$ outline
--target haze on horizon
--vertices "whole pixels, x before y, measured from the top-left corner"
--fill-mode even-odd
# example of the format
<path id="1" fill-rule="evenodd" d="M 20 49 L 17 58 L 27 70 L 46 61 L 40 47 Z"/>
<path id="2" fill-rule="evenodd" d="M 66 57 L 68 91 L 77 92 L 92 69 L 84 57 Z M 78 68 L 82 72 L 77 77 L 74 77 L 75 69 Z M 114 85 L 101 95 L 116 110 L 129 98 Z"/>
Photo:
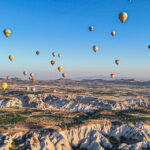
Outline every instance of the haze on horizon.
<path id="1" fill-rule="evenodd" d="M 82 1 L 78 0 L 74 1 L 66 0 L 44 0 L 46 1 L 38 0 L 23 1 L 17 0 L 12 1 L 10 0 L 0 0 L 0 13 L 2 14 L 0 17 L 1 22 L 0 27 L 1 31 L 0 36 L 1 45 L 0 46 L 1 58 L 0 69 L 0 77 L 4 77 L 8 76 L 15 77 L 20 77 L 24 79 L 29 79 L 23 76 L 23 71 L 27 71 L 29 73 L 33 72 L 37 80 L 39 79 L 48 80 L 61 78 L 61 73 L 58 72 L 57 68 L 59 65 L 63 66 L 63 72 L 67 72 L 67 78 L 73 78 L 102 75 L 108 76 L 112 73 L 116 74 L 116 78 L 123 77 L 129 77 L 129 78 L 149 80 L 150 78 L 150 71 L 149 67 L 150 61 L 150 50 L 147 48 L 150 43 L 149 38 L 150 32 L 149 28 L 150 20 L 149 13 L 150 15 L 150 1 L 146 0 L 137 1 L 133 0 L 130 4 L 127 0 L 115 0 L 111 1 L 107 0 L 103 1 L 96 0 Z M 123 11 L 128 12 L 128 20 L 123 24 L 118 20 L 118 14 Z M 50 63 L 53 58 L 51 53 L 55 51 L 62 54 L 61 58 L 55 57 L 56 64 L 53 68 Z M 8 40 L 3 34 L 3 30 L 8 27 L 12 32 Z M 93 52 L 92 47 L 94 45 L 99 45 L 99 50 L 95 53 Z M 11 53 L 14 57 L 14 61 L 10 63 L 8 57 Z M 95 27 L 93 32 L 89 32 L 88 28 L 91 24 Z M 116 32 L 116 36 L 112 37 L 109 33 L 114 29 Z M 116 66 L 114 62 L 116 59 L 120 59 L 120 65 Z M 41 52 L 39 56 L 35 54 L 37 50 Z"/>

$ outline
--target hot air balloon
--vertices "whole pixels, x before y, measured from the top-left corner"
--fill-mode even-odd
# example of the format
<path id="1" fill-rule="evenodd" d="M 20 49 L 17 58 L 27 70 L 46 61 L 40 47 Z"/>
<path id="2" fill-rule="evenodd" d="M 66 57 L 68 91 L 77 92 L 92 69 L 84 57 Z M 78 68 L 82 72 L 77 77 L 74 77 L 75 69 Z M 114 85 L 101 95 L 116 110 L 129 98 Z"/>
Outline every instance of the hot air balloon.
<path id="1" fill-rule="evenodd" d="M 96 52 L 98 50 L 98 46 L 94 45 L 93 47 L 93 51 Z"/>
<path id="2" fill-rule="evenodd" d="M 29 77 L 29 80 L 33 79 L 31 78 L 33 77 Z"/>
<path id="3" fill-rule="evenodd" d="M 61 56 L 60 52 L 58 55 L 59 59 Z"/>
<path id="4" fill-rule="evenodd" d="M 9 57 L 9 58 L 11 62 L 14 58 L 11 54 Z"/>
<path id="5" fill-rule="evenodd" d="M 10 76 L 7 76 L 7 80 L 10 80 Z"/>
<path id="6" fill-rule="evenodd" d="M 34 87 L 30 89 L 32 90 L 31 91 L 35 92 L 36 89 Z"/>
<path id="7" fill-rule="evenodd" d="M 53 92 L 56 93 L 56 89 L 54 89 Z"/>
<path id="8" fill-rule="evenodd" d="M 51 54 L 55 57 L 56 56 L 56 52 L 54 52 Z"/>
<path id="9" fill-rule="evenodd" d="M 1 87 L 4 91 L 7 87 L 7 83 L 2 83 L 1 86 Z"/>
<path id="10" fill-rule="evenodd" d="M 26 90 L 29 91 L 31 89 L 28 87 L 26 87 Z"/>
<path id="11" fill-rule="evenodd" d="M 36 54 L 39 55 L 41 53 L 38 51 L 36 51 Z"/>
<path id="12" fill-rule="evenodd" d="M 128 1 L 131 2 L 131 0 Z"/>
<path id="13" fill-rule="evenodd" d="M 115 60 L 116 65 L 119 65 L 120 61 L 121 60 Z"/>
<path id="14" fill-rule="evenodd" d="M 23 73 L 25 77 L 27 74 L 27 72 L 25 71 Z"/>
<path id="15" fill-rule="evenodd" d="M 111 33 L 112 36 L 115 36 L 115 32 L 113 30 Z"/>
<path id="16" fill-rule="evenodd" d="M 66 73 L 64 73 L 61 75 L 65 78 L 66 77 Z"/>
<path id="17" fill-rule="evenodd" d="M 115 78 L 115 74 L 111 74 L 111 76 L 110 74 L 111 78 Z"/>
<path id="18" fill-rule="evenodd" d="M 33 78 L 32 76 L 31 81 L 34 82 L 35 80 L 34 76 Z"/>
<path id="19" fill-rule="evenodd" d="M 52 67 L 53 66 L 55 65 L 55 61 L 53 59 L 51 62 Z"/>
<path id="20" fill-rule="evenodd" d="M 32 73 L 30 73 L 30 77 L 33 77 L 35 75 Z"/>
<path id="21" fill-rule="evenodd" d="M 89 30 L 92 31 L 93 31 L 93 26 L 89 26 Z"/>
<path id="22" fill-rule="evenodd" d="M 61 72 L 63 69 L 63 67 L 61 66 L 58 67 L 59 72 Z"/>
<path id="23" fill-rule="evenodd" d="M 3 31 L 6 37 L 10 37 L 9 36 L 11 32 L 9 29 L 6 29 Z"/>
<path id="24" fill-rule="evenodd" d="M 126 20 L 128 16 L 126 12 L 121 12 L 118 17 L 121 22 L 124 23 Z"/>
<path id="25" fill-rule="evenodd" d="M 150 49 L 150 45 L 148 45 L 149 50 Z"/>

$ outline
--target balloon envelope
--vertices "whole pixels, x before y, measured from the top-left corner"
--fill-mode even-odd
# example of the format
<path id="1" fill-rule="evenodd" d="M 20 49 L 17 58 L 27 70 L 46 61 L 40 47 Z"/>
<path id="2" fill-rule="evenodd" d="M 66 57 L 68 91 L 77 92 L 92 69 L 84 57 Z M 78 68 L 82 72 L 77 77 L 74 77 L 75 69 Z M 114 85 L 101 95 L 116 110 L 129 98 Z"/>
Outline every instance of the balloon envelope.
<path id="1" fill-rule="evenodd" d="M 92 31 L 93 31 L 93 26 L 89 26 L 89 30 Z"/>
<path id="2" fill-rule="evenodd" d="M 25 77 L 27 74 L 27 72 L 25 71 L 23 73 Z"/>
<path id="3" fill-rule="evenodd" d="M 64 73 L 61 75 L 65 78 L 66 77 L 66 73 Z"/>
<path id="4" fill-rule="evenodd" d="M 53 66 L 55 65 L 55 61 L 53 59 L 51 62 L 52 67 Z"/>
<path id="5" fill-rule="evenodd" d="M 111 33 L 112 36 L 115 36 L 115 32 L 113 30 Z"/>
<path id="6" fill-rule="evenodd" d="M 11 32 L 9 29 L 6 29 L 3 31 L 6 37 L 10 37 L 9 36 Z"/>
<path id="7" fill-rule="evenodd" d="M 56 56 L 56 52 L 54 52 L 51 54 L 55 57 Z"/>
<path id="8" fill-rule="evenodd" d="M 111 76 L 110 74 L 111 78 L 115 78 L 115 74 L 111 74 Z"/>
<path id="9" fill-rule="evenodd" d="M 30 73 L 30 76 L 33 77 L 35 75 L 32 73 Z"/>
<path id="10" fill-rule="evenodd" d="M 59 59 L 61 56 L 60 52 L 58 55 Z"/>
<path id="11" fill-rule="evenodd" d="M 115 60 L 116 65 L 119 65 L 120 61 L 121 60 Z"/>
<path id="12" fill-rule="evenodd" d="M 10 80 L 10 76 L 7 76 L 7 80 Z"/>
<path id="13" fill-rule="evenodd" d="M 9 58 L 11 62 L 14 58 L 11 54 L 9 57 Z"/>
<path id="14" fill-rule="evenodd" d="M 98 50 L 98 46 L 94 45 L 93 47 L 93 51 L 96 52 Z"/>
<path id="15" fill-rule="evenodd" d="M 118 17 L 121 22 L 124 23 L 126 20 L 128 16 L 126 12 L 121 12 Z"/>
<path id="16" fill-rule="evenodd" d="M 63 69 L 63 67 L 61 66 L 58 67 L 59 72 L 61 72 Z"/>
<path id="17" fill-rule="evenodd" d="M 38 51 L 35 53 L 38 55 L 41 53 Z"/>
<path id="18" fill-rule="evenodd" d="M 2 83 L 1 86 L 1 87 L 4 91 L 7 87 L 7 83 Z"/>

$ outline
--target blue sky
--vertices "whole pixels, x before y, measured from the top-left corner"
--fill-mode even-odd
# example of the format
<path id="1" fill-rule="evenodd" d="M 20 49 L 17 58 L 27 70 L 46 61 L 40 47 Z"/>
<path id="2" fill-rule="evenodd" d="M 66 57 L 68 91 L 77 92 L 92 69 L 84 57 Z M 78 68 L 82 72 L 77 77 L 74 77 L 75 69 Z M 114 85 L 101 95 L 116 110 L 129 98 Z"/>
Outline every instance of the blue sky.
<path id="1" fill-rule="evenodd" d="M 28 74 L 32 72 L 35 74 L 36 79 L 56 79 L 61 77 L 61 73 L 58 72 L 57 67 L 62 64 L 64 71 L 62 72 L 66 72 L 69 78 L 84 76 L 106 75 L 107 76 L 112 73 L 116 74 L 117 77 L 126 77 L 146 79 L 150 79 L 150 51 L 147 47 L 150 43 L 150 0 L 134 0 L 130 3 L 126 0 L 12 0 L 0 0 L 0 21 L 1 19 L 0 28 L 0 76 L 3 77 L 9 75 L 13 77 L 17 76 L 23 78 L 24 78 L 22 72 L 27 70 Z M 123 24 L 118 20 L 118 14 L 123 11 L 128 12 L 128 20 Z M 3 30 L 8 27 L 12 32 L 9 38 L 4 37 Z M 61 58 L 53 58 L 51 54 L 54 51 L 63 54 Z M 99 45 L 99 50 L 95 53 L 93 52 L 92 47 L 94 45 Z M 89 33 L 88 29 L 89 25 L 94 25 L 94 31 Z M 11 53 L 14 57 L 14 61 L 10 63 L 8 57 Z M 53 67 L 49 64 L 52 59 L 56 60 L 56 65 Z M 117 67 L 114 63 L 115 59 L 120 59 L 120 65 Z M 116 36 L 112 37 L 110 33 L 112 30 L 116 31 Z M 39 57 L 35 54 L 37 50 L 41 51 Z"/>

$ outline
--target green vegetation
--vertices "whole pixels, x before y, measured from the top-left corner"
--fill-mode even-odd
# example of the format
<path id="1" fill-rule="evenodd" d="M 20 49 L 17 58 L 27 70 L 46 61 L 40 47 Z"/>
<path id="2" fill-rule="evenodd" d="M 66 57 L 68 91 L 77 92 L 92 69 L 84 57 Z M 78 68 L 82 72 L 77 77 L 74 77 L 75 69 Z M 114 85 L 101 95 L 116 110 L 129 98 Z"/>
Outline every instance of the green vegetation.
<path id="1" fill-rule="evenodd" d="M 18 122 L 25 122 L 26 120 L 26 118 L 21 116 L 21 115 L 13 113 L 11 114 L 9 114 L 1 115 L 0 120 L 0 124 L 14 124 Z"/>

